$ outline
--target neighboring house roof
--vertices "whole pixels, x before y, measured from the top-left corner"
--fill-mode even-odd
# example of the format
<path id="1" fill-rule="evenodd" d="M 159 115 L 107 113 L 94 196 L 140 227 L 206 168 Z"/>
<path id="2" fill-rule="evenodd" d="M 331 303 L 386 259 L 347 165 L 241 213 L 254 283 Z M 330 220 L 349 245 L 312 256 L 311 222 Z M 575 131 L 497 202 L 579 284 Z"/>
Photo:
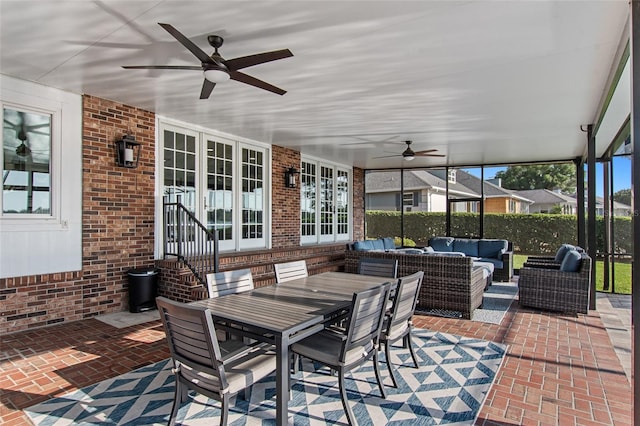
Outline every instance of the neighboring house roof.
<path id="1" fill-rule="evenodd" d="M 560 204 L 564 203 L 569 204 L 576 205 L 577 201 L 574 197 L 563 194 L 546 189 L 534 189 L 530 190 L 519 190 L 514 192 L 529 199 L 538 204 Z"/>
<path id="2" fill-rule="evenodd" d="M 404 172 L 404 191 L 429 188 L 433 190 L 445 191 L 447 185 L 445 168 L 435 170 L 415 170 Z M 400 191 L 400 171 L 375 171 L 377 172 L 365 174 L 365 187 L 367 193 Z M 480 197 L 481 179 L 473 175 L 462 170 L 458 169 L 456 172 L 456 182 L 448 184 L 449 192 L 458 195 L 469 197 Z M 492 183 L 484 181 L 484 194 L 486 198 L 502 197 L 518 199 L 525 202 L 532 203 L 533 201 L 522 196 L 511 190 L 506 189 Z"/>
<path id="3" fill-rule="evenodd" d="M 613 202 L 613 206 L 614 210 L 626 210 L 630 212 L 631 212 L 632 208 L 631 206 L 618 202 L 614 200 Z M 599 196 L 596 196 L 596 204 L 599 208 L 604 206 L 604 198 Z"/>
<path id="4" fill-rule="evenodd" d="M 423 189 L 428 188 L 433 190 L 444 191 L 446 187 L 446 183 L 440 174 L 433 171 L 417 170 L 405 172 L 403 178 L 404 190 L 406 191 Z M 375 171 L 377 172 L 365 174 L 365 187 L 367 193 L 385 192 L 400 191 L 400 171 Z M 449 191 L 460 195 L 471 196 L 477 196 L 473 191 L 461 184 L 457 183 L 453 184 L 449 184 Z"/>
<path id="5" fill-rule="evenodd" d="M 533 201 L 515 191 L 507 189 L 485 180 L 484 182 L 478 177 L 459 169 L 457 171 L 456 180 L 467 187 L 473 189 L 478 195 L 480 194 L 481 182 L 483 183 L 485 198 L 496 198 L 501 197 L 510 198 L 514 198 L 524 202 L 533 203 Z"/>
<path id="6" fill-rule="evenodd" d="M 439 169 L 435 170 L 424 170 L 412 171 L 425 182 L 430 182 L 433 188 L 437 188 L 443 191 L 445 190 L 447 184 L 446 179 L 446 169 Z M 448 187 L 450 192 L 453 192 L 458 195 L 463 195 L 469 197 L 475 197 L 479 195 L 476 192 L 457 180 L 454 184 L 450 182 Z"/>

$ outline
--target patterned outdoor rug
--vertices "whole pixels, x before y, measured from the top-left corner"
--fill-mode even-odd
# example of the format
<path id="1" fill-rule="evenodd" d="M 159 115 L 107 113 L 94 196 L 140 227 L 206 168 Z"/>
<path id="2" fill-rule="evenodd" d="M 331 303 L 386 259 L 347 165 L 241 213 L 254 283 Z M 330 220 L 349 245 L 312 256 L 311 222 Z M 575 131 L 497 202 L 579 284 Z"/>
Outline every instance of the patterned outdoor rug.
<path id="1" fill-rule="evenodd" d="M 369 363 L 356 371 L 346 381 L 351 406 L 361 425 L 386 424 L 401 425 L 472 424 L 476 419 L 503 359 L 507 347 L 496 343 L 417 329 L 414 340 L 421 365 L 419 369 L 413 368 L 408 350 L 397 347 L 392 350 L 394 364 L 405 363 L 397 370 L 399 389 L 391 388 L 386 365 L 380 365 L 387 391 L 387 399 L 380 398 L 373 370 Z M 166 425 L 171 407 L 174 387 L 170 360 L 166 360 L 47 401 L 24 410 L 36 425 Z M 289 423 L 297 425 L 334 424 L 347 424 L 338 391 L 337 378 L 324 369 L 312 372 L 312 364 L 308 360 L 303 372 L 297 374 L 289 407 Z M 229 425 L 262 425 L 273 424 L 275 419 L 275 377 L 269 377 L 252 387 L 250 402 L 238 397 L 231 400 Z M 191 425 L 207 425 L 218 424 L 219 404 L 198 395 L 192 402 L 183 404 L 178 415 L 178 424 Z"/>
<path id="2" fill-rule="evenodd" d="M 482 308 L 474 310 L 471 320 L 495 324 L 500 324 L 518 292 L 518 288 L 516 280 L 511 282 L 494 282 L 484 294 Z"/>

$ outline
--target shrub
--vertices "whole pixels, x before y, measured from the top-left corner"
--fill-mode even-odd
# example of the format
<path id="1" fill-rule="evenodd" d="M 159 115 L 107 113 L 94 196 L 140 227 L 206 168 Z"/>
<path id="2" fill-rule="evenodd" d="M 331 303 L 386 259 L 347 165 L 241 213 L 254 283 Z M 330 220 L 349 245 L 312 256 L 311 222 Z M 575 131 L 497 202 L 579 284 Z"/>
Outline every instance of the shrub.
<path id="1" fill-rule="evenodd" d="M 511 214 L 485 213 L 484 218 L 484 237 L 506 239 L 513 243 L 514 252 L 528 254 L 553 254 L 561 243 L 577 244 L 577 221 L 575 215 L 550 214 Z M 406 212 L 402 220 L 400 212 L 386 211 L 366 211 L 367 236 L 375 238 L 402 234 L 401 223 L 404 222 L 404 235 L 412 240 L 416 246 L 427 246 L 429 237 L 446 235 L 446 214 L 442 212 Z M 451 213 L 451 235 L 457 237 L 476 237 L 479 215 L 475 213 Z M 614 251 L 618 253 L 630 253 L 632 248 L 631 218 L 615 216 L 613 222 L 615 246 Z M 604 251 L 604 217 L 598 216 L 596 222 L 596 238 L 598 251 Z M 396 244 L 400 241 L 397 237 Z"/>

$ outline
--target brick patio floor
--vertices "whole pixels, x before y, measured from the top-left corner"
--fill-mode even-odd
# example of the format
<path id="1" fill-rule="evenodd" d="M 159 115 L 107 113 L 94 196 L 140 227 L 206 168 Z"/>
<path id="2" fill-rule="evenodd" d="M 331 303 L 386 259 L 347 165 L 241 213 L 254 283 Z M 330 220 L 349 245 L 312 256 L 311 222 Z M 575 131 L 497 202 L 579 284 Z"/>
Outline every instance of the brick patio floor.
<path id="1" fill-rule="evenodd" d="M 476 423 L 482 425 L 632 425 L 632 388 L 597 311 L 592 311 L 589 315 L 565 316 L 522 309 L 515 300 L 501 325 L 425 316 L 415 318 L 416 326 L 459 335 L 481 338 L 509 345 L 508 353 Z M 7 335 L 0 338 L 0 424 L 7 426 L 31 424 L 21 410 L 34 404 L 166 358 L 168 353 L 161 324 L 158 320 L 136 326 L 118 329 L 93 319 Z"/>

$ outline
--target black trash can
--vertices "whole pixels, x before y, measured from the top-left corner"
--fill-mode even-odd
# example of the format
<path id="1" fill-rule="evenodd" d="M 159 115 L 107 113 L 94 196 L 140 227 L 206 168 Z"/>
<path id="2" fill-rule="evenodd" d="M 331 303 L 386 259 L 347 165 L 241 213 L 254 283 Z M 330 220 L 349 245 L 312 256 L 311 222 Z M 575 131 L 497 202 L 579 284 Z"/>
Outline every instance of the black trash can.
<path id="1" fill-rule="evenodd" d="M 157 288 L 158 270 L 152 267 L 148 268 L 134 269 L 127 271 L 129 287 L 129 311 L 132 313 L 138 313 L 156 308 L 155 300 L 157 293 Z"/>

